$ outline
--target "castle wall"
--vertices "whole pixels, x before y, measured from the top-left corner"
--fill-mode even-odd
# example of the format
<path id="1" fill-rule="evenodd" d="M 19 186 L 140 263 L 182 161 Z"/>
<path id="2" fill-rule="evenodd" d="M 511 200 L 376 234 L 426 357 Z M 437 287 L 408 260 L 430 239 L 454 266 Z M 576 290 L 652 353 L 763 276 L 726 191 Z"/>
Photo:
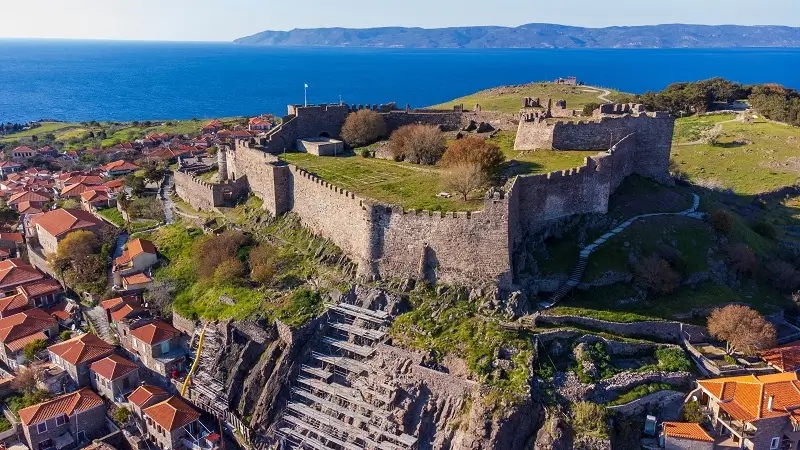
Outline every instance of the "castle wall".
<path id="1" fill-rule="evenodd" d="M 554 125 L 552 150 L 606 150 L 619 140 L 635 131 L 631 123 L 632 116 L 624 118 L 602 118 L 596 121 L 570 122 L 559 122 Z"/>
<path id="2" fill-rule="evenodd" d="M 648 120 L 640 119 L 637 125 L 636 139 L 637 143 L 635 172 L 643 176 L 648 177 L 660 182 L 668 184 L 672 182 L 669 173 L 670 158 L 675 118 L 667 113 L 657 112 L 652 114 L 657 118 Z"/>
<path id="3" fill-rule="evenodd" d="M 366 263 L 370 256 L 371 225 L 370 220 L 370 207 L 369 203 L 350 192 L 332 185 L 325 181 L 294 166 L 289 165 L 291 177 L 289 197 L 292 201 L 290 210 L 299 216 L 303 224 L 310 228 L 316 233 L 330 240 L 359 263 L 359 271 L 368 270 L 370 266 Z"/>
<path id="4" fill-rule="evenodd" d="M 402 111 L 393 111 L 382 114 L 386 123 L 388 132 L 391 132 L 405 125 L 416 124 L 420 123 L 424 124 L 441 126 L 445 131 L 451 131 L 460 129 L 462 122 L 462 113 L 453 111 L 443 112 Z"/>
<path id="5" fill-rule="evenodd" d="M 543 121 L 537 122 L 528 122 L 522 119 L 518 126 L 515 142 L 514 149 L 521 151 L 543 149 L 549 149 L 553 148 L 554 136 L 553 137 L 554 130 L 553 126 Z"/>
<path id="6" fill-rule="evenodd" d="M 245 176 L 249 184 L 251 192 L 264 201 L 264 207 L 274 215 L 279 215 L 289 211 L 291 207 L 291 178 L 289 166 L 279 161 L 277 157 L 264 151 L 243 146 L 237 145 L 236 151 L 228 153 L 229 173 L 235 173 L 237 177 Z"/>
<path id="7" fill-rule="evenodd" d="M 422 211 L 404 211 L 399 207 L 375 206 L 373 214 L 374 225 L 371 239 L 374 252 L 372 256 L 378 274 L 382 277 L 415 277 L 448 283 L 468 283 L 478 281 L 499 280 L 501 284 L 508 284 L 511 280 L 510 250 L 508 228 L 508 201 L 498 195 L 486 198 L 484 211 L 447 213 Z"/>
<path id="8" fill-rule="evenodd" d="M 597 167 L 597 172 L 604 178 L 606 178 L 609 184 L 609 192 L 613 193 L 625 179 L 636 171 L 636 161 L 638 154 L 638 146 L 635 135 L 632 134 L 625 137 L 606 152 L 600 153 L 597 155 L 589 157 Z"/>
<path id="9" fill-rule="evenodd" d="M 213 184 L 206 182 L 190 174 L 188 174 L 175 170 L 174 175 L 175 189 L 178 196 L 192 206 L 195 210 L 211 210 L 216 206 L 223 204 L 222 192 L 214 188 Z"/>

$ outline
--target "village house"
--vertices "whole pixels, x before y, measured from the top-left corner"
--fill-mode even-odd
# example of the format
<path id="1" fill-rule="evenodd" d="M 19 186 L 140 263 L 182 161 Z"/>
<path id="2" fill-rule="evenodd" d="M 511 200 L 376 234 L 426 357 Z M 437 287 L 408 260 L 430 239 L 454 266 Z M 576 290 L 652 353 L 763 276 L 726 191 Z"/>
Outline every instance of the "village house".
<path id="1" fill-rule="evenodd" d="M 199 422 L 200 415 L 197 411 L 178 396 L 173 396 L 168 399 L 143 409 L 143 413 L 149 438 L 162 450 L 170 450 L 182 448 L 195 448 L 204 437 L 208 434 Z"/>
<path id="2" fill-rule="evenodd" d="M 5 179 L 9 174 L 18 172 L 22 170 L 23 166 L 17 162 L 11 161 L 0 161 L 0 178 Z"/>
<path id="3" fill-rule="evenodd" d="M 181 332 L 163 321 L 150 319 L 129 320 L 123 319 L 116 323 L 121 345 L 136 359 L 147 368 L 165 377 L 169 377 L 181 371 L 185 358 L 186 353 Z"/>
<path id="4" fill-rule="evenodd" d="M 43 147 L 42 147 L 37 150 L 38 155 L 46 157 L 48 156 L 50 157 L 54 157 L 58 156 L 58 153 L 56 149 L 51 146 L 47 145 Z"/>
<path id="5" fill-rule="evenodd" d="M 94 362 L 90 366 L 90 370 L 92 386 L 97 393 L 110 400 L 120 403 L 125 401 L 125 395 L 131 392 L 139 383 L 139 378 L 138 365 L 117 354 L 113 354 Z"/>
<path id="6" fill-rule="evenodd" d="M 132 413 L 135 418 L 141 424 L 143 429 L 145 426 L 144 417 L 142 411 L 148 407 L 165 400 L 171 396 L 168 392 L 156 386 L 152 385 L 143 384 L 130 393 L 127 398 Z"/>
<path id="7" fill-rule="evenodd" d="M 18 206 L 20 203 L 27 202 L 37 208 L 42 209 L 48 203 L 52 202 L 52 196 L 46 195 L 42 192 L 26 190 L 27 191 L 18 192 L 11 195 L 7 200 L 6 204 L 13 209 L 18 210 Z"/>
<path id="8" fill-rule="evenodd" d="M 45 279 L 45 275 L 37 269 L 18 257 L 6 260 L 0 261 L 0 295 L 10 296 L 17 294 L 16 287 L 36 282 Z"/>
<path id="9" fill-rule="evenodd" d="M 800 438 L 800 381 L 796 372 L 755 376 L 751 375 L 697 381 L 701 394 L 699 400 L 701 406 L 705 407 L 710 417 L 713 429 L 716 435 L 727 439 L 726 445 L 753 450 L 796 449 Z"/>
<path id="10" fill-rule="evenodd" d="M 263 116 L 254 117 L 248 120 L 248 129 L 252 131 L 266 131 L 272 128 L 273 122 L 267 118 Z"/>
<path id="11" fill-rule="evenodd" d="M 51 362 L 66 371 L 72 380 L 77 386 L 81 387 L 90 386 L 90 379 L 89 366 L 94 362 L 113 354 L 114 350 L 114 346 L 104 341 L 95 335 L 90 333 L 86 333 L 60 343 L 55 344 L 48 347 Z"/>
<path id="12" fill-rule="evenodd" d="M 74 301 L 66 299 L 46 308 L 45 311 L 47 312 L 56 319 L 61 327 L 67 329 L 80 322 L 80 306 Z"/>
<path id="13" fill-rule="evenodd" d="M 106 421 L 106 409 L 102 399 L 88 388 L 84 388 L 75 392 L 60 396 L 48 401 L 19 410 L 18 414 L 21 422 L 24 436 L 31 450 L 42 450 L 54 448 L 78 448 L 94 439 L 104 436 L 107 432 L 108 428 Z"/>
<path id="14" fill-rule="evenodd" d="M 116 201 L 109 193 L 108 189 L 104 186 L 98 186 L 86 191 L 85 191 L 80 195 L 82 208 L 87 211 L 91 211 L 94 209 L 104 209 L 115 205 Z"/>
<path id="15" fill-rule="evenodd" d="M 85 211 L 76 209 L 64 209 L 63 208 L 47 212 L 40 215 L 36 216 L 30 221 L 35 230 L 35 234 L 38 238 L 39 243 L 46 254 L 55 254 L 57 251 L 58 243 L 66 237 L 69 233 L 80 230 L 85 230 L 93 232 L 97 234 L 101 225 L 101 221 L 91 214 Z"/>
<path id="16" fill-rule="evenodd" d="M 0 318 L 4 318 L 24 311 L 29 309 L 29 303 L 27 298 L 21 294 L 12 295 L 0 298 Z"/>
<path id="17" fill-rule="evenodd" d="M 102 184 L 102 186 L 106 187 L 109 193 L 116 194 L 121 193 L 124 187 L 124 179 L 113 179 L 115 180 L 110 180 Z"/>
<path id="18" fill-rule="evenodd" d="M 122 277 L 137 272 L 144 272 L 158 262 L 157 251 L 155 245 L 150 241 L 142 239 L 135 239 L 128 242 L 125 249 L 119 257 L 115 259 L 113 268 L 114 282 L 117 286 L 122 284 Z"/>
<path id="19" fill-rule="evenodd" d="M 215 133 L 219 130 L 222 129 L 223 125 L 220 121 L 215 119 L 207 123 L 201 130 L 203 134 L 209 133 L 211 134 Z"/>
<path id="20" fill-rule="evenodd" d="M 127 175 L 136 171 L 139 170 L 139 166 L 129 162 L 122 160 L 118 160 L 101 166 L 100 167 L 104 176 L 108 178 L 114 178 Z"/>
<path id="21" fill-rule="evenodd" d="M 152 278 L 144 273 L 140 272 L 136 272 L 121 276 L 121 287 L 123 291 L 139 291 L 147 289 L 151 287 L 153 283 Z"/>
<path id="22" fill-rule="evenodd" d="M 15 369 L 25 362 L 23 351 L 26 345 L 38 340 L 47 341 L 55 336 L 59 329 L 57 321 L 48 313 L 38 308 L 34 308 L 0 319 L 0 359 L 10 368 Z"/>
<path id="23" fill-rule="evenodd" d="M 57 280 L 50 278 L 45 278 L 40 280 L 25 284 L 17 287 L 17 293 L 22 296 L 27 300 L 29 307 L 34 307 L 47 308 L 58 304 L 64 301 L 64 292 L 62 286 Z"/>
<path id="24" fill-rule="evenodd" d="M 16 162 L 22 162 L 34 156 L 37 153 L 29 147 L 25 146 L 15 147 L 11 152 L 11 159 Z"/>
<path id="25" fill-rule="evenodd" d="M 660 440 L 660 446 L 668 450 L 713 450 L 715 446 L 715 441 L 713 437 L 697 423 L 673 422 L 663 422 Z"/>
<path id="26" fill-rule="evenodd" d="M 18 232 L 0 232 L 0 258 L 5 259 L 21 257 L 22 251 L 24 247 L 24 240 L 22 234 Z"/>
<path id="27" fill-rule="evenodd" d="M 100 305 L 105 311 L 107 320 L 111 323 L 112 321 L 111 313 L 124 306 L 125 305 L 130 305 L 141 306 L 141 303 L 139 297 L 135 295 L 128 295 L 128 296 L 112 298 L 101 302 Z"/>
<path id="28" fill-rule="evenodd" d="M 794 341 L 781 346 L 760 352 L 759 356 L 770 366 L 781 372 L 795 372 L 800 370 L 800 341 Z"/>

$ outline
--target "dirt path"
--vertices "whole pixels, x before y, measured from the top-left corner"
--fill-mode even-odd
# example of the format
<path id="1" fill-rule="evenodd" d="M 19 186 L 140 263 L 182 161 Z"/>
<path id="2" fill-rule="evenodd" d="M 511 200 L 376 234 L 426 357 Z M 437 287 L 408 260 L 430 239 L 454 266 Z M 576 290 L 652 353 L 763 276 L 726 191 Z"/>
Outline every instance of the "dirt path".
<path id="1" fill-rule="evenodd" d="M 605 103 L 613 103 L 613 101 L 606 96 L 611 95 L 611 91 L 606 89 L 590 86 L 585 86 L 584 92 L 599 93 L 597 97 L 600 100 Z"/>

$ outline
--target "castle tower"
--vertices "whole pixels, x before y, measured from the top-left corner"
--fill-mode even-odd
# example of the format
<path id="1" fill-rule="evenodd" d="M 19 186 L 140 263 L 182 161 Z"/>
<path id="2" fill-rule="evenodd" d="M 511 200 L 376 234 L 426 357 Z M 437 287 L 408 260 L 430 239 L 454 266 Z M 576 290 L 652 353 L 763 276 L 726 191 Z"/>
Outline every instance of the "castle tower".
<path id="1" fill-rule="evenodd" d="M 228 180 L 227 159 L 227 145 L 220 145 L 218 149 L 217 156 L 219 179 L 220 183 L 224 183 Z"/>

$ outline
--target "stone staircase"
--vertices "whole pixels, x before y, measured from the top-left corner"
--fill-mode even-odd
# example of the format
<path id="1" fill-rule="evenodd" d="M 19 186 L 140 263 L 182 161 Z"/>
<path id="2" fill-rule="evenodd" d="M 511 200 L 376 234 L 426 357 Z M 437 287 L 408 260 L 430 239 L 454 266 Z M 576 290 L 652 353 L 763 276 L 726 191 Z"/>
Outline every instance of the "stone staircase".
<path id="1" fill-rule="evenodd" d="M 328 305 L 328 330 L 313 350 L 309 362 L 301 366 L 299 374 L 292 384 L 290 399 L 276 426 L 276 434 L 282 448 L 323 450 L 334 449 L 358 450 L 362 449 L 409 450 L 416 448 L 417 439 L 403 432 L 393 420 L 397 409 L 393 405 L 396 393 L 395 387 L 382 381 L 368 363 L 378 344 L 385 340 L 390 317 L 386 312 L 363 308 L 346 303 Z"/>
<path id="2" fill-rule="evenodd" d="M 704 219 L 704 214 L 698 211 L 700 199 L 698 195 L 692 193 L 693 199 L 693 203 L 691 208 L 677 213 L 652 213 L 635 216 L 622 223 L 613 229 L 583 248 L 579 255 L 578 261 L 576 266 L 567 282 L 549 297 L 547 301 L 543 301 L 538 304 L 541 309 L 546 309 L 552 307 L 561 300 L 579 284 L 582 278 L 588 264 L 589 256 L 600 246 L 613 236 L 623 231 L 638 219 L 649 217 L 669 215 L 676 215 L 699 219 Z"/>
<path id="3" fill-rule="evenodd" d="M 105 310 L 101 306 L 92 307 L 80 306 L 86 320 L 91 323 L 98 337 L 99 337 L 106 342 L 111 344 L 115 344 L 115 340 L 112 334 Z"/>

